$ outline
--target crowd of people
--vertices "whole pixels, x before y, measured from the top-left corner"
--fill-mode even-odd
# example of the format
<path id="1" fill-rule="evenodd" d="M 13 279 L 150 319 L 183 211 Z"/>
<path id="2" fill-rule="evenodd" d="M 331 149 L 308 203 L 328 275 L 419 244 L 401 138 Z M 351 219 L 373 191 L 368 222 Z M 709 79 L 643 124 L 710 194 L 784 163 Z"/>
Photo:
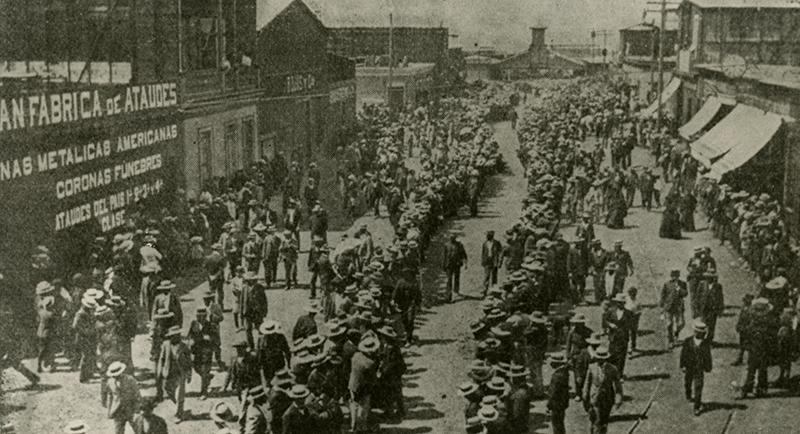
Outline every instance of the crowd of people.
<path id="1" fill-rule="evenodd" d="M 766 194 L 733 193 L 729 187 L 702 176 L 702 167 L 670 133 L 670 128 L 657 129 L 652 122 L 635 118 L 627 105 L 628 90 L 624 85 L 580 82 L 536 90 L 537 101 L 523 108 L 518 131 L 521 145 L 519 155 L 530 183 L 520 222 L 506 232 L 506 245 L 499 243 L 490 230 L 481 251 L 485 272 L 483 318 L 470 326 L 477 343 L 476 357 L 458 393 L 465 398 L 466 431 L 490 433 L 525 432 L 532 399 L 546 399 L 553 433 L 565 433 L 564 413 L 572 397 L 583 404 L 594 432 L 605 432 L 613 406 L 621 404 L 627 356 L 637 352 L 638 325 L 642 310 L 635 287 L 626 287 L 626 277 L 633 274 L 635 264 L 618 240 L 609 252 L 594 236 L 593 222 L 604 224 L 611 229 L 624 229 L 624 219 L 638 191 L 643 209 L 664 208 L 659 235 L 663 238 L 682 239 L 682 232 L 694 232 L 696 207 L 701 204 L 721 245 L 727 240 L 742 256 L 742 262 L 758 276 L 760 284 L 743 299 L 736 329 L 741 341 L 735 366 L 746 364 L 741 381 L 733 384 L 737 399 L 765 395 L 769 387 L 792 388 L 790 370 L 800 348 L 797 317 L 798 291 L 790 285 L 796 251 L 790 245 L 779 202 Z M 665 328 L 666 350 L 680 348 L 679 367 L 683 373 L 685 394 L 697 416 L 705 411 L 702 395 L 705 375 L 712 371 L 717 323 L 726 307 L 716 263 L 708 246 L 697 246 L 685 270 L 674 268 L 658 294 L 658 305 Z M 571 308 L 586 301 L 587 277 L 593 288 L 593 301 L 602 306 L 601 330 L 595 332 L 586 326 L 586 318 Z M 631 166 L 631 152 L 636 145 L 650 149 L 654 166 Z M 566 242 L 557 230 L 562 220 L 576 225 L 575 237 Z M 776 365 L 781 369 L 777 382 L 768 383 L 767 368 Z M 552 369 L 548 388 L 544 386 L 542 367 L 547 361 Z M 497 268 L 505 264 L 508 278 L 497 285 Z M 584 149 L 584 139 L 591 134 L 597 138 L 594 149 Z M 690 336 L 679 339 L 688 312 Z M 610 166 L 600 165 L 609 153 Z"/>
<path id="2" fill-rule="evenodd" d="M 629 202 L 624 196 L 625 178 L 623 169 L 629 150 L 624 147 L 627 88 L 613 84 L 579 81 L 536 90 L 536 99 L 524 107 L 518 126 L 521 147 L 519 153 L 529 184 L 520 221 L 506 232 L 505 246 L 494 239 L 494 232 L 488 233 L 482 249 L 482 264 L 485 270 L 484 300 L 481 305 L 484 317 L 470 326 L 477 343 L 476 357 L 468 373 L 469 381 L 460 386 L 459 392 L 467 401 L 464 414 L 467 432 L 509 433 L 527 431 L 531 401 L 546 398 L 554 433 L 565 432 L 564 415 L 572 397 L 582 402 L 596 432 L 605 432 L 612 408 L 622 403 L 622 380 L 628 351 L 636 349 L 636 325 L 639 313 L 635 288 L 626 288 L 625 281 L 634 271 L 633 259 L 618 240 L 609 251 L 594 236 L 594 222 L 604 220 L 609 227 L 621 227 Z M 604 306 L 603 331 L 591 331 L 584 315 L 575 313 L 572 307 L 592 301 Z M 559 231 L 560 223 L 566 219 L 577 223 L 574 237 L 567 241 Z M 603 152 L 610 147 L 618 156 L 611 168 L 601 167 Z M 583 140 L 589 133 L 599 138 L 596 149 L 584 150 Z M 547 389 L 543 376 L 543 365 L 548 362 L 553 370 Z M 508 277 L 498 285 L 496 271 L 504 263 Z M 593 285 L 593 297 L 587 301 L 586 282 L 589 277 Z"/>
<path id="3" fill-rule="evenodd" d="M 193 373 L 200 377 L 200 401 L 229 391 L 239 399 L 239 407 L 215 402 L 210 415 L 217 427 L 249 433 L 277 433 L 340 432 L 346 424 L 354 432 L 375 432 L 376 421 L 372 408 L 381 408 L 384 419 L 402 418 L 405 412 L 401 381 L 406 368 L 401 346 L 415 344 L 415 318 L 422 301 L 420 269 L 431 236 L 443 221 L 466 206 L 474 216 L 485 180 L 503 166 L 486 119 L 489 108 L 475 97 L 450 98 L 397 116 L 381 106 L 368 106 L 360 115 L 360 129 L 356 143 L 358 172 L 363 174 L 357 188 L 378 218 L 384 206 L 396 237 L 387 245 L 376 246 L 366 225 L 338 240 L 329 240 L 325 212 L 314 195 L 296 196 L 296 187 L 283 192 L 286 206 L 279 218 L 257 180 L 245 179 L 237 196 L 213 196 L 207 192 L 191 202 L 178 198 L 173 206 L 186 206 L 183 217 L 165 216 L 162 221 L 137 221 L 110 239 L 98 238 L 92 249 L 88 271 L 63 279 L 46 246 L 38 247 L 31 264 L 39 323 L 39 372 L 52 371 L 57 353 L 62 352 L 83 383 L 100 380 L 102 401 L 119 434 L 130 424 L 138 433 L 166 432 L 167 426 L 152 410 L 166 397 L 175 403 L 174 424 L 186 419 L 184 401 Z M 308 250 L 309 306 L 290 331 L 270 317 L 270 289 L 296 287 L 303 202 L 310 212 Z M 135 367 L 155 372 L 156 395 L 142 398 L 132 356 L 133 337 L 149 325 L 151 365 Z M 177 281 L 189 274 L 202 275 L 209 285 L 194 313 L 184 312 Z M 224 342 L 220 325 L 231 320 L 238 335 L 231 342 Z M 214 369 L 227 374 L 222 390 L 214 391 L 210 386 Z M 191 248 L 177 251 L 175 235 L 181 227 L 180 237 L 190 236 Z M 308 165 L 306 186 L 319 184 L 319 171 Z M 300 165 L 292 162 L 285 182 L 302 178 Z M 86 432 L 86 424 L 77 420 L 65 428 L 65 432 Z M 237 354 L 229 361 L 222 361 L 222 347 L 232 345 Z M 419 168 L 413 172 L 403 162 L 412 155 L 419 159 Z M 345 181 L 355 179 L 347 163 L 343 167 Z"/>

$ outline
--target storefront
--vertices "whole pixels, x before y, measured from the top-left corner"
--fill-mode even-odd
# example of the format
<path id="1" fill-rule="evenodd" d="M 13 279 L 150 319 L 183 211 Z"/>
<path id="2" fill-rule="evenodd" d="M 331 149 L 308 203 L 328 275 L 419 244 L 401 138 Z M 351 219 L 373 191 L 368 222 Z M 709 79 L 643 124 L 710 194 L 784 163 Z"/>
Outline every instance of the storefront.
<path id="1" fill-rule="evenodd" d="M 255 152 L 258 133 L 256 97 L 239 102 L 222 99 L 210 107 L 197 107 L 188 109 L 183 120 L 184 142 L 184 154 L 183 169 L 185 189 L 188 197 L 196 197 L 205 187 L 217 192 L 240 171 L 246 168 L 261 155 Z"/>
<path id="2" fill-rule="evenodd" d="M 26 269 L 33 248 L 38 245 L 47 246 L 52 252 L 52 258 L 66 270 L 81 269 L 88 258 L 87 247 L 96 236 L 114 233 L 125 225 L 132 211 L 156 214 L 162 202 L 158 199 L 174 190 L 180 161 L 180 131 L 177 113 L 178 93 L 175 82 L 139 85 L 112 85 L 54 90 L 26 89 L 0 95 L 0 198 L 5 205 L 0 217 L 0 258 L 6 278 L 26 280 L 17 273 Z"/>
<path id="3" fill-rule="evenodd" d="M 260 127 L 260 136 L 258 153 L 266 158 L 272 158 L 278 152 L 282 153 L 287 160 L 306 163 L 314 159 L 319 152 L 324 150 L 323 145 L 326 139 L 326 117 L 329 101 L 329 92 L 324 80 L 324 68 L 319 68 L 308 72 L 275 75 L 266 79 L 265 94 L 258 106 L 258 115 Z"/>

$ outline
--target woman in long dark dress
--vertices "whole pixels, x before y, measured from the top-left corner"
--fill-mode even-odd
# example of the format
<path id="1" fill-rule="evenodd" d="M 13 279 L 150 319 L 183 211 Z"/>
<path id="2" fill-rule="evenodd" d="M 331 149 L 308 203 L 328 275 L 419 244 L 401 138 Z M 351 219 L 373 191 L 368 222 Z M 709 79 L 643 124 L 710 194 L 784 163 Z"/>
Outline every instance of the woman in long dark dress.
<path id="1" fill-rule="evenodd" d="M 695 232 L 694 214 L 697 203 L 695 196 L 688 190 L 683 196 L 681 200 L 681 226 L 684 231 L 691 232 Z"/>
<path id="2" fill-rule="evenodd" d="M 682 239 L 680 216 L 678 209 L 680 196 L 674 188 L 666 197 L 664 201 L 664 208 L 659 234 L 660 238 L 673 239 Z"/>
<path id="3" fill-rule="evenodd" d="M 627 203 L 620 188 L 611 191 L 609 197 L 607 223 L 608 228 L 613 229 L 624 229 L 624 219 L 627 214 Z"/>

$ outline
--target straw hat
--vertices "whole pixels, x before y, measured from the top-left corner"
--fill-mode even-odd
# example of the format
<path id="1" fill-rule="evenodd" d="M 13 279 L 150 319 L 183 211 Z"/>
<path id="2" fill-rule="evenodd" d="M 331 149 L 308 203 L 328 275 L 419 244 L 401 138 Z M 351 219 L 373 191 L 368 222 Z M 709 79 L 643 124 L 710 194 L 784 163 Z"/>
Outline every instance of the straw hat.
<path id="1" fill-rule="evenodd" d="M 218 401 L 212 405 L 209 414 L 211 419 L 216 422 L 223 425 L 229 422 L 232 422 L 236 420 L 236 416 L 233 411 L 229 405 L 222 401 Z"/>
<path id="2" fill-rule="evenodd" d="M 491 422 L 496 421 L 499 417 L 499 412 L 495 407 L 491 406 L 482 406 L 478 411 L 478 416 L 482 422 L 486 423 L 487 422 Z"/>
<path id="3" fill-rule="evenodd" d="M 40 281 L 37 285 L 35 290 L 37 295 L 43 295 L 51 292 L 55 289 L 53 285 L 49 282 L 45 281 Z"/>
<path id="4" fill-rule="evenodd" d="M 699 333 L 705 333 L 709 330 L 707 326 L 703 321 L 699 320 L 695 320 L 693 323 L 693 328 L 694 332 Z"/>
<path id="5" fill-rule="evenodd" d="M 585 339 L 586 343 L 590 345 L 599 345 L 603 344 L 601 339 L 602 335 L 599 333 L 592 333 L 589 337 Z"/>
<path id="6" fill-rule="evenodd" d="M 376 338 L 372 337 L 368 337 L 361 340 L 358 346 L 358 350 L 363 353 L 368 354 L 372 354 L 376 352 L 380 347 L 380 342 Z"/>
<path id="7" fill-rule="evenodd" d="M 247 397 L 247 399 L 252 401 L 253 400 L 262 399 L 267 397 L 266 393 L 263 387 L 259 385 L 252 388 L 248 390 Z"/>
<path id="8" fill-rule="evenodd" d="M 167 308 L 160 308 L 155 314 L 154 313 L 152 318 L 153 320 L 166 319 L 172 318 L 175 314 L 171 311 L 167 310 Z"/>
<path id="9" fill-rule="evenodd" d="M 394 329 L 390 326 L 389 325 L 385 325 L 377 330 L 377 333 L 383 336 L 391 339 L 395 339 L 397 338 L 397 334 Z"/>
<path id="10" fill-rule="evenodd" d="M 88 425 L 82 420 L 76 420 L 71 421 L 64 427 L 63 432 L 69 434 L 86 434 L 88 429 Z"/>
<path id="11" fill-rule="evenodd" d="M 564 353 L 562 352 L 556 352 L 558 353 L 554 353 L 549 356 L 549 361 L 551 365 L 563 365 L 567 363 L 567 360 Z"/>
<path id="12" fill-rule="evenodd" d="M 508 390 L 509 386 L 505 379 L 496 375 L 495 377 L 492 377 L 486 385 L 488 389 L 504 394 Z"/>
<path id="13" fill-rule="evenodd" d="M 461 396 L 466 397 L 471 395 L 479 390 L 479 385 L 473 382 L 470 381 L 462 383 L 459 388 L 458 394 Z"/>
<path id="14" fill-rule="evenodd" d="M 172 281 L 168 280 L 165 279 L 160 282 L 156 289 L 159 290 L 171 290 L 175 288 L 176 288 L 176 286 Z"/>
<path id="15" fill-rule="evenodd" d="M 289 390 L 288 395 L 292 399 L 300 400 L 298 399 L 304 399 L 310 395 L 310 392 L 307 386 L 300 384 L 295 385 Z"/>
<path id="16" fill-rule="evenodd" d="M 314 334 L 307 337 L 306 340 L 305 346 L 310 349 L 317 348 L 321 346 L 326 342 L 326 338 L 318 334 Z"/>
<path id="17" fill-rule="evenodd" d="M 594 353 L 594 358 L 598 360 L 606 360 L 610 358 L 610 355 L 609 351 L 607 347 L 602 346 L 598 348 L 597 348 Z"/>
<path id="18" fill-rule="evenodd" d="M 120 375 L 124 372 L 127 367 L 124 363 L 119 361 L 115 361 L 110 364 L 107 370 L 106 375 L 109 377 L 114 378 Z"/>
<path id="19" fill-rule="evenodd" d="M 577 313 L 570 319 L 570 323 L 575 324 L 585 324 L 587 320 L 586 319 L 585 315 L 581 313 Z"/>
<path id="20" fill-rule="evenodd" d="M 278 334 L 282 333 L 282 328 L 280 323 L 276 321 L 272 320 L 264 320 L 259 328 L 259 332 L 263 335 L 274 334 Z"/>
<path id="21" fill-rule="evenodd" d="M 164 336 L 166 337 L 179 336 L 181 335 L 181 327 L 176 325 L 175 326 L 171 326 L 165 334 Z"/>

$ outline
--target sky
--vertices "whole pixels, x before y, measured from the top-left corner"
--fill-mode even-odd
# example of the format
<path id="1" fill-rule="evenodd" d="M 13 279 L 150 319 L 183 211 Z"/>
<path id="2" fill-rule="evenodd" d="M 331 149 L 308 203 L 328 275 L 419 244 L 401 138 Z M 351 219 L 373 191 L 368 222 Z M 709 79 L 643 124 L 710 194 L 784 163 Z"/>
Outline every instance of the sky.
<path id="1" fill-rule="evenodd" d="M 513 52 L 524 50 L 530 43 L 530 26 L 548 26 L 546 42 L 557 44 L 585 44 L 591 42 L 590 33 L 591 29 L 610 31 L 607 41 L 609 50 L 616 49 L 619 29 L 641 23 L 645 8 L 658 9 L 658 4 L 647 5 L 648 0 L 360 0 L 306 0 L 312 9 L 329 8 L 352 15 L 352 21 L 358 21 L 358 15 L 387 15 L 394 2 L 395 17 L 405 14 L 432 16 L 439 15 L 443 24 L 450 29 L 450 33 L 458 35 L 457 43 L 466 49 L 474 48 L 476 44 Z M 287 0 L 258 0 L 262 11 L 267 2 L 279 3 Z M 658 18 L 657 13 L 648 14 L 647 21 Z M 364 3 L 363 7 L 353 7 L 354 2 Z M 602 37 L 598 36 L 596 43 L 602 45 Z M 373 21 L 373 17 L 365 19 Z"/>

